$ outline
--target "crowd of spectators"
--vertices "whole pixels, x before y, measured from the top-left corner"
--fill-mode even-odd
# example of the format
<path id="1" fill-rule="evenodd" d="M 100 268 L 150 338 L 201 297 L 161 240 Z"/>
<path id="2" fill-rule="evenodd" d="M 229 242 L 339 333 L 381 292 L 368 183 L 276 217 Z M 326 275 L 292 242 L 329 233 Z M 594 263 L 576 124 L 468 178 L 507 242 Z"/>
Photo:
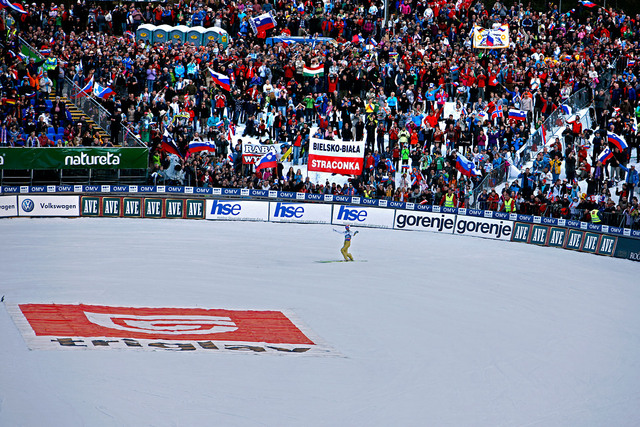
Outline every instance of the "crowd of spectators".
<path id="1" fill-rule="evenodd" d="M 136 2 L 112 7 L 81 1 L 69 6 L 50 4 L 24 4 L 27 14 L 7 16 L 1 81 L 5 98 L 2 109 L 3 134 L 39 136 L 48 125 L 67 127 L 58 145 L 117 145 L 121 127 L 126 123 L 151 149 L 152 176 L 192 185 L 237 186 L 351 194 L 425 203 L 444 203 L 451 188 L 457 206 L 467 206 L 476 183 L 492 169 L 519 165 L 518 150 L 541 123 L 574 93 L 584 88 L 593 92 L 595 129 L 612 129 L 626 138 L 631 148 L 616 154 L 605 168 L 596 161 L 600 149 L 607 145 L 600 132 L 592 141 L 590 129 L 573 129 L 573 125 L 537 158 L 534 166 L 508 185 L 496 204 L 492 193 L 480 202 L 493 209 L 511 209 L 504 201 L 507 192 L 517 211 L 570 216 L 573 203 L 609 206 L 609 193 L 618 179 L 627 185 L 614 209 L 632 210 L 637 176 L 628 165 L 634 148 L 638 157 L 635 117 L 640 115 L 637 97 L 640 48 L 640 19 L 612 9 L 577 7 L 561 13 L 555 5 L 541 12 L 519 3 L 509 7 L 498 1 L 486 7 L 482 1 L 389 1 L 388 20 L 384 26 L 384 3 L 378 0 L 271 2 L 183 1 L 164 4 Z M 298 162 L 304 162 L 311 130 L 316 137 L 366 141 L 365 172 L 341 187 L 333 183 L 311 183 L 295 171 Z M 47 108 L 42 93 L 61 90 L 67 76 L 80 88 L 91 79 L 116 91 L 116 96 L 100 101 L 111 114 L 110 141 L 87 134 L 85 126 L 68 123 L 58 109 Z M 135 31 L 141 23 L 219 27 L 231 34 L 228 45 L 155 44 L 136 40 Z M 228 141 L 230 127 L 243 136 L 296 148 L 291 170 L 257 171 L 241 165 L 241 145 Z M 474 25 L 489 28 L 508 23 L 511 43 L 506 49 L 474 49 L 471 44 Z M 19 35 L 55 62 L 40 76 L 44 64 L 21 59 Z M 295 36 L 327 36 L 335 42 L 267 44 L 266 36 L 283 34 Z M 253 33 L 248 19 L 270 11 L 278 24 L 272 30 Z M 483 176 L 471 178 L 461 175 L 455 167 L 458 151 L 472 160 Z M 216 154 L 188 153 L 188 142 L 199 139 L 215 141 Z M 171 139 L 185 156 L 177 159 L 162 150 L 162 138 Z M 222 90 L 213 80 L 209 70 L 229 76 L 231 91 Z M 610 86 L 601 92 L 595 89 L 608 69 L 614 72 Z M 323 76 L 303 77 L 303 67 L 322 65 Z M 509 120 L 509 109 L 524 110 L 527 120 Z M 587 191 L 575 194 L 582 181 L 587 181 Z M 443 114 L 448 102 L 456 105 L 451 114 Z M 19 139 L 13 136 L 0 140 L 6 146 Z M 591 156 L 585 155 L 589 143 Z"/>

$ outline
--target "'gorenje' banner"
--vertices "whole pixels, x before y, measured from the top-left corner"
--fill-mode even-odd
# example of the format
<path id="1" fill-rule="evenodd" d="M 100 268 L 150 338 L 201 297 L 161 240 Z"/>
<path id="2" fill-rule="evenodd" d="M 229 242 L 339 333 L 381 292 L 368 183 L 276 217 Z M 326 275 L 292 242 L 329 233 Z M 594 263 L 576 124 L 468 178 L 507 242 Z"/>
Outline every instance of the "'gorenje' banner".
<path id="1" fill-rule="evenodd" d="M 148 148 L 142 148 L 59 148 L 54 147 L 50 148 L 0 148 L 0 169 L 19 170 L 42 169 L 146 169 L 148 165 Z"/>
<path id="2" fill-rule="evenodd" d="M 363 170 L 365 141 L 358 142 L 335 140 L 325 140 L 311 137 L 308 164 L 308 171 L 325 172 L 347 175 L 360 175 Z"/>

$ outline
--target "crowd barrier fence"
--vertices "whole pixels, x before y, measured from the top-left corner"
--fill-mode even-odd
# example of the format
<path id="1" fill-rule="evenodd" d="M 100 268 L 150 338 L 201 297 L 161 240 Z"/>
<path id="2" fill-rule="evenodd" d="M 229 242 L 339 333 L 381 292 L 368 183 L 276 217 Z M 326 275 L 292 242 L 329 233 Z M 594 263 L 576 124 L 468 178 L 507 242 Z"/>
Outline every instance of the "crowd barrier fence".
<path id="1" fill-rule="evenodd" d="M 425 231 L 472 236 L 568 249 L 589 253 L 640 261 L 640 231 L 579 221 L 472 209 L 452 208 L 353 197 L 256 190 L 188 187 L 122 186 L 79 186 L 5 187 L 0 188 L 0 217 L 97 217 L 168 218 L 281 222 L 345 225 L 415 231 Z"/>

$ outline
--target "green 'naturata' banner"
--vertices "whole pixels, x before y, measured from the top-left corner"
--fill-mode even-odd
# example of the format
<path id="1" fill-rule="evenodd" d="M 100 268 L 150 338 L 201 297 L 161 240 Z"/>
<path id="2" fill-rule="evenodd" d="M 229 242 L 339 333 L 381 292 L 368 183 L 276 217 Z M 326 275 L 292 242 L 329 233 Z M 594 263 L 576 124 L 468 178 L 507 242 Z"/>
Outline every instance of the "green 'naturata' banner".
<path id="1" fill-rule="evenodd" d="M 77 148 L 64 148 L 52 147 L 50 148 L 0 148 L 0 169 L 19 170 L 42 169 L 146 169 L 148 165 L 148 148 L 93 148 L 89 147 Z"/>

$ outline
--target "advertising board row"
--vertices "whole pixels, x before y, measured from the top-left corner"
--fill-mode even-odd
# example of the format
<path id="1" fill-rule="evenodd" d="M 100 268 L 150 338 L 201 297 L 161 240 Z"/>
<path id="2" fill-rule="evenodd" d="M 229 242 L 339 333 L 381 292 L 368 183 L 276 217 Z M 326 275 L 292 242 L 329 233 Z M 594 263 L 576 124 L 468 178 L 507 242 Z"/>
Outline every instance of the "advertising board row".
<path id="1" fill-rule="evenodd" d="M 21 216 L 74 216 L 97 217 L 172 218 L 244 221 L 258 221 L 346 225 L 414 231 L 425 231 L 487 238 L 495 240 L 511 241 L 573 250 L 607 256 L 612 256 L 640 261 L 640 240 L 561 226 L 513 221 L 508 218 L 503 219 L 464 215 L 446 212 L 432 212 L 401 209 L 388 209 L 351 205 L 314 204 L 310 203 L 232 199 L 214 199 L 118 196 L 62 196 L 30 195 L 0 196 L 0 217 Z"/>
<path id="2" fill-rule="evenodd" d="M 125 195 L 141 193 L 148 197 L 164 197 L 168 194 L 179 196 L 189 195 L 198 196 L 215 196 L 224 198 L 259 199 L 348 204 L 369 207 L 376 207 L 414 211 L 442 213 L 475 217 L 488 218 L 579 229 L 587 231 L 603 233 L 640 239 L 640 230 L 632 230 L 627 228 L 615 227 L 559 218 L 555 218 L 472 209 L 442 207 L 376 199 L 370 199 L 353 196 L 319 194 L 231 188 L 214 188 L 171 186 L 133 185 L 50 185 L 48 186 L 0 186 L 0 194 L 10 195 L 17 194 L 67 194 L 71 193 L 80 194 L 114 194 Z"/>

